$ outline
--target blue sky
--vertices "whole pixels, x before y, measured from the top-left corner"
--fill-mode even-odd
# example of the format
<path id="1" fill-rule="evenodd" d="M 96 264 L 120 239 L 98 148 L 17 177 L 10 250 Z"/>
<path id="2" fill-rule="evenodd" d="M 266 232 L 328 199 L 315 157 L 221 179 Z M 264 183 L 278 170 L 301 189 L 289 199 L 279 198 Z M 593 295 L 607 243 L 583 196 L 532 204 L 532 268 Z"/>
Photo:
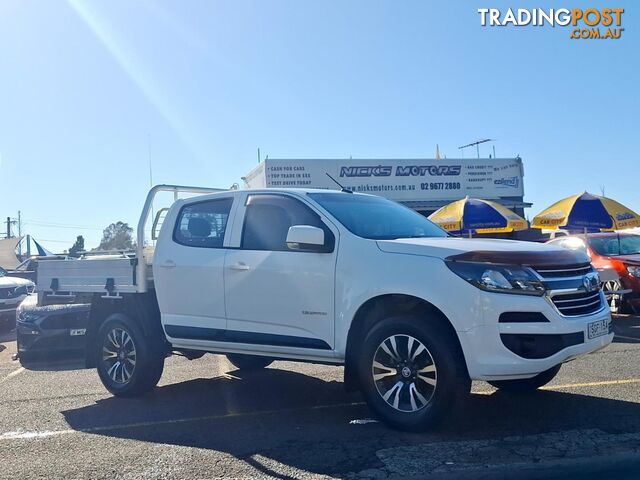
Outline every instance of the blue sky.
<path id="1" fill-rule="evenodd" d="M 638 6 L 630 1 L 597 6 L 624 7 L 622 40 L 569 40 L 569 28 L 481 28 L 477 7 L 584 7 L 580 2 L 501 3 L 406 1 L 163 1 L 3 0 L 0 4 L 0 217 L 15 216 L 21 209 L 25 230 L 52 250 L 69 249 L 77 234 L 84 234 L 89 248 L 97 244 L 105 225 L 121 219 L 135 225 L 149 183 L 148 156 L 152 157 L 154 182 L 228 187 L 255 165 L 259 146 L 264 157 L 433 157 L 436 143 L 449 158 L 458 156 L 458 146 L 483 137 L 495 138 L 498 157 L 522 156 L 525 167 L 525 199 L 534 203 L 530 217 L 558 199 L 586 189 L 597 194 L 603 184 L 607 194 L 640 212 L 638 156 L 640 61 Z"/>

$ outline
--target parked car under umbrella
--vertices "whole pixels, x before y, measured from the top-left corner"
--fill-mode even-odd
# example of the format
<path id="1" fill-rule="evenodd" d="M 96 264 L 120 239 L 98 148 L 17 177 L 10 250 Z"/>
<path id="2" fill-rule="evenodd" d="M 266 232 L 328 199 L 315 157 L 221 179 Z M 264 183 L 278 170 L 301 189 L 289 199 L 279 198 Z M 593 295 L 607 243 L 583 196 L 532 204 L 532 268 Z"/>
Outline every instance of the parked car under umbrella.
<path id="1" fill-rule="evenodd" d="M 606 232 L 629 229 L 640 227 L 640 217 L 637 213 L 620 203 L 609 198 L 584 192 L 563 199 L 555 203 L 535 216 L 531 227 L 552 230 L 562 230 L 582 234 L 582 239 L 574 238 L 565 242 L 557 240 L 563 246 L 585 249 L 592 247 L 586 245 L 597 241 L 589 238 L 589 233 Z M 605 269 L 601 263 L 593 262 L 595 268 L 601 273 L 613 274 L 613 277 L 601 278 L 604 292 L 613 310 L 617 312 L 626 302 L 625 295 L 629 295 L 630 284 L 635 284 L 635 276 L 627 270 L 625 266 L 616 259 L 610 258 L 622 254 L 607 255 L 606 250 L 603 246 L 602 253 L 597 254 L 596 249 L 591 249 L 592 260 L 594 256 L 606 258 L 610 265 Z M 617 245 L 620 249 L 620 237 L 614 235 L 609 238 L 602 237 L 599 241 Z M 635 273 L 634 257 L 628 260 Z"/>

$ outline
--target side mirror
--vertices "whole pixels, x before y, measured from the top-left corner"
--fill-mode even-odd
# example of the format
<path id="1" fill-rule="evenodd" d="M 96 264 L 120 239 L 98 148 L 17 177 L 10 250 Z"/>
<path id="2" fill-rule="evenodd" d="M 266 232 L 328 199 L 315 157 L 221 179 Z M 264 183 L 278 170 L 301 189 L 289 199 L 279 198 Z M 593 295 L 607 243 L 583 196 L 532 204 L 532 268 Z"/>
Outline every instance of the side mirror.
<path id="1" fill-rule="evenodd" d="M 289 228 L 286 240 L 288 248 L 292 250 L 313 251 L 318 252 L 323 251 L 325 247 L 325 232 L 320 228 L 307 225 L 294 225 Z"/>

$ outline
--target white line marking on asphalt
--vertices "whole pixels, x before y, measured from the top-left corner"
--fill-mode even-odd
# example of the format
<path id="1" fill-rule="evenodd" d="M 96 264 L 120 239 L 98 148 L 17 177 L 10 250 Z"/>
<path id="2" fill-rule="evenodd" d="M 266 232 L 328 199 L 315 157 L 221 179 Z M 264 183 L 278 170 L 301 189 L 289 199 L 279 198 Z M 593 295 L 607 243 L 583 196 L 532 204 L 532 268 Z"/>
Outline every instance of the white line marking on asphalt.
<path id="1" fill-rule="evenodd" d="M 85 433 L 98 433 L 106 431 L 121 430 L 131 428 L 141 428 L 162 425 L 168 425 L 217 420 L 229 418 L 258 416 L 299 411 L 309 411 L 360 406 L 367 405 L 363 402 L 347 403 L 306 407 L 298 407 L 289 409 L 271 410 L 251 412 L 240 412 L 196 417 L 132 423 L 128 424 L 110 425 L 80 429 L 71 429 L 47 431 L 27 431 L 20 429 L 0 434 L 0 441 L 27 439 L 39 439 L 70 434 Z M 544 386 L 541 390 L 567 389 L 615 385 L 622 385 L 640 383 L 640 378 L 628 379 Z M 478 390 L 471 393 L 478 395 L 493 395 L 497 390 Z M 351 424 L 373 423 L 369 419 L 350 421 Z M 24 369 L 19 369 L 0 380 L 0 383 L 8 378 L 17 374 Z"/>
<path id="2" fill-rule="evenodd" d="M 623 385 L 640 383 L 640 378 L 636 378 L 632 379 L 627 379 L 604 381 L 589 382 L 568 384 L 549 385 L 538 388 L 540 390 L 552 391 L 555 390 L 568 389 L 592 387 L 604 386 Z M 491 395 L 497 392 L 497 388 L 492 390 L 484 390 L 472 391 L 472 394 L 485 395 Z"/>
<path id="3" fill-rule="evenodd" d="M 540 388 L 544 390 L 564 389 L 579 388 L 600 386 L 622 385 L 640 383 L 640 378 L 636 378 L 634 379 L 626 379 L 605 381 L 601 381 L 580 383 L 567 384 L 561 385 L 549 385 Z"/>
<path id="4" fill-rule="evenodd" d="M 363 425 L 373 423 L 378 423 L 378 420 L 367 418 L 365 419 L 358 419 L 352 420 L 348 423 L 351 425 Z"/>
<path id="5" fill-rule="evenodd" d="M 4 377 L 0 379 L 0 384 L 1 384 L 13 377 L 19 374 L 25 370 L 24 367 L 21 367 L 16 370 L 15 370 L 8 374 Z"/>
<path id="6" fill-rule="evenodd" d="M 42 438 L 64 434 L 68 433 L 72 433 L 75 431 L 73 430 L 47 431 L 37 432 L 32 432 L 21 430 L 11 432 L 7 432 L 1 435 L 0 436 L 0 440 L 25 439 L 31 439 Z"/>
<path id="7" fill-rule="evenodd" d="M 162 425 L 168 425 L 217 420 L 229 418 L 268 415 L 298 411 L 309 411 L 358 406 L 364 406 L 364 402 L 347 403 L 286 409 L 249 412 L 228 413 L 226 414 L 164 420 L 132 423 L 128 424 L 110 425 L 80 429 L 71 429 L 48 431 L 27 431 L 20 429 L 10 432 L 0 434 L 0 440 L 36 439 L 78 433 L 97 433 L 107 431 L 128 429 L 129 428 L 139 428 Z"/>

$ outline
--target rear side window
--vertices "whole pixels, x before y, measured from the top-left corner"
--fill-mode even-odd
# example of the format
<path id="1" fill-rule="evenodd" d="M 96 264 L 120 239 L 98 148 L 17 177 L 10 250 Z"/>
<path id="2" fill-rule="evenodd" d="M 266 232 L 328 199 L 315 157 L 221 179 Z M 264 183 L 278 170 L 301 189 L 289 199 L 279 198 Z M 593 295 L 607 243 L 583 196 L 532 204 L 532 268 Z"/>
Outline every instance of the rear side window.
<path id="1" fill-rule="evenodd" d="M 332 251 L 335 238 L 330 229 L 323 223 L 318 214 L 298 200 L 287 196 L 271 195 L 250 195 L 247 201 L 241 245 L 241 249 L 254 250 L 285 251 L 291 251 L 286 245 L 286 238 L 290 227 L 296 225 L 307 225 L 322 228 L 325 233 L 325 243 L 328 251 Z"/>
<path id="2" fill-rule="evenodd" d="M 182 245 L 194 247 L 209 248 L 222 248 L 228 219 L 233 201 L 232 197 L 200 202 L 187 205 L 180 210 L 174 231 L 174 241 Z"/>

